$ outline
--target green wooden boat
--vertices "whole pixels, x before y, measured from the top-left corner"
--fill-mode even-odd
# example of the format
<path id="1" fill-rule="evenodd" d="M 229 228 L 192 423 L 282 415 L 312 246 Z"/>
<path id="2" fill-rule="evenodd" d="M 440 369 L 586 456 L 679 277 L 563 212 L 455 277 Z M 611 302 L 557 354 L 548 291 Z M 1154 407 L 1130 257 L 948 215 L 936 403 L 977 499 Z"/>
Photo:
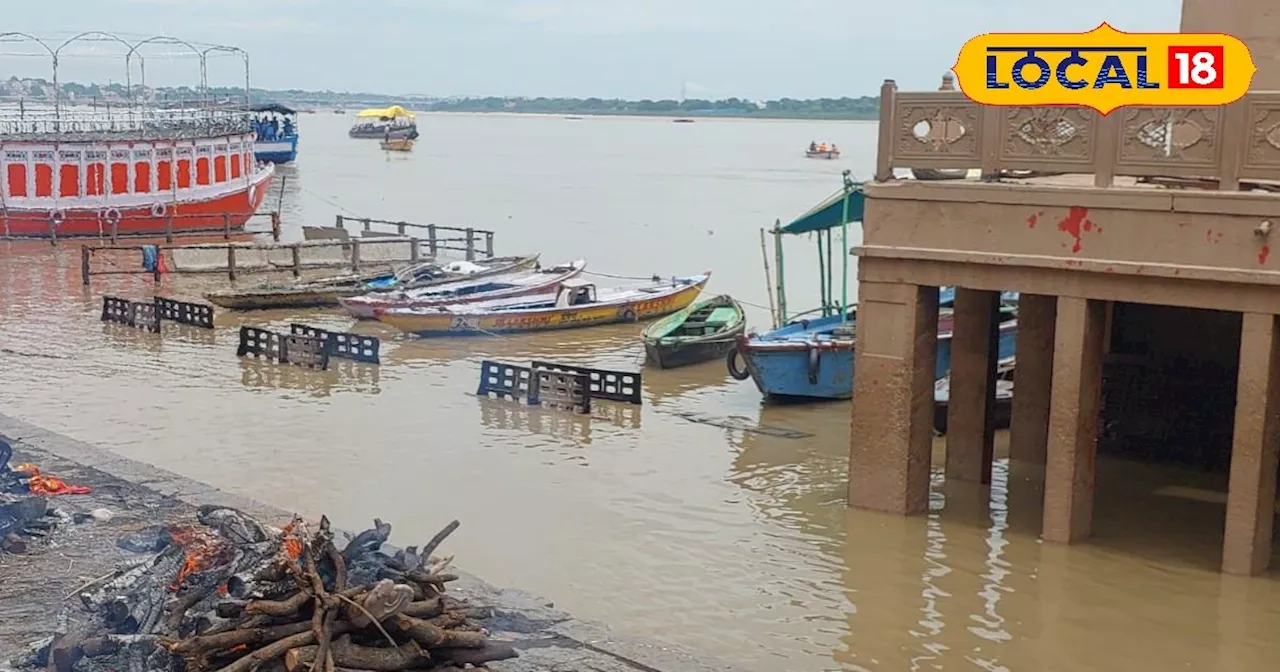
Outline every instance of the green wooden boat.
<path id="1" fill-rule="evenodd" d="M 737 339 L 744 334 L 746 326 L 745 314 L 741 305 L 729 295 L 719 295 L 696 303 L 649 326 L 642 333 L 647 361 L 660 368 L 674 368 L 706 361 L 723 359 L 736 345 Z"/>

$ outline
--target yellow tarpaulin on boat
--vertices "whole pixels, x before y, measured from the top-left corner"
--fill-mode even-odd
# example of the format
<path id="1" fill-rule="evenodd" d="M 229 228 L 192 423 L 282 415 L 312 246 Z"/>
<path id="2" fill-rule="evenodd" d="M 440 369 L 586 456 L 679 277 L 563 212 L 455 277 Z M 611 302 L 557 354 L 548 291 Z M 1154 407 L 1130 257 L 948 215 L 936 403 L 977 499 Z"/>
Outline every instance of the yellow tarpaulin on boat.
<path id="1" fill-rule="evenodd" d="M 380 118 L 388 118 L 403 117 L 414 118 L 415 115 L 397 104 L 386 108 L 377 108 L 367 109 L 359 112 L 357 116 L 363 118 L 375 117 Z"/>

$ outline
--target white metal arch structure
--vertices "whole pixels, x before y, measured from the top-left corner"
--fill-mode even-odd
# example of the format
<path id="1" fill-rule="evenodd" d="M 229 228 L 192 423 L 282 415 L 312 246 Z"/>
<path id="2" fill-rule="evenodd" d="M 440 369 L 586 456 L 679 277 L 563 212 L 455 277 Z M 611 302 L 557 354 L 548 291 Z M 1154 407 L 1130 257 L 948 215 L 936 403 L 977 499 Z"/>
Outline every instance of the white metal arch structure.
<path id="1" fill-rule="evenodd" d="M 245 94 L 245 109 L 248 110 L 251 105 L 249 56 L 247 52 L 240 48 L 220 45 L 212 45 L 205 49 L 201 54 L 201 85 L 203 90 L 208 91 L 207 74 L 207 58 L 209 53 L 215 52 L 239 54 L 244 62 L 245 80 L 244 84 Z"/>
<path id="2" fill-rule="evenodd" d="M 54 89 L 54 99 L 55 117 L 60 111 L 61 92 L 58 73 L 60 56 L 64 48 L 81 41 L 114 42 L 123 46 L 126 50 L 125 54 L 126 88 L 132 105 L 134 98 L 130 75 L 129 60 L 133 52 L 133 45 L 116 35 L 101 31 L 86 31 L 73 36 L 64 41 L 56 48 L 52 50 L 52 73 Z"/>
<path id="3" fill-rule="evenodd" d="M 199 91 L 202 105 L 205 97 L 205 57 L 203 52 L 191 43 L 181 39 L 168 36 L 154 36 L 140 41 L 133 44 L 129 52 L 129 55 L 138 54 L 140 61 L 141 85 L 146 87 L 145 60 L 139 50 L 145 46 L 155 44 L 166 44 L 184 47 L 196 56 L 199 61 L 200 71 L 200 78 Z"/>

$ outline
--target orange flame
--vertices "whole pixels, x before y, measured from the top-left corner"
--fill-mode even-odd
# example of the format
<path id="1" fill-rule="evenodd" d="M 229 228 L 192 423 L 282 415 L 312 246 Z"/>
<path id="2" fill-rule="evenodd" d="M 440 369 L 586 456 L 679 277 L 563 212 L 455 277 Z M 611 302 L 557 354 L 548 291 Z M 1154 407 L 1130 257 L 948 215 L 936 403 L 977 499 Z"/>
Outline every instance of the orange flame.
<path id="1" fill-rule="evenodd" d="M 225 542 L 209 531 L 191 526 L 177 526 L 169 530 L 172 541 L 184 550 L 184 562 L 175 580 L 170 586 L 171 590 L 177 590 L 188 576 L 213 566 L 227 550 Z"/>

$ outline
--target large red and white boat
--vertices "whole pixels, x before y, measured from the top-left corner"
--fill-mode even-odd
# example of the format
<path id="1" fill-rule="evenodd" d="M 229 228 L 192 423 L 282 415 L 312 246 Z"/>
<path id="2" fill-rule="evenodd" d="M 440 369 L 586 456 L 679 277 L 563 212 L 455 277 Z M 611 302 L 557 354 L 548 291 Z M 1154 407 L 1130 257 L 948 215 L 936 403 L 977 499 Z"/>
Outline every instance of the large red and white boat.
<path id="1" fill-rule="evenodd" d="M 156 234 L 211 230 L 241 229 L 263 200 L 273 174 L 273 166 L 255 162 L 255 136 L 249 107 L 248 54 L 235 47 L 200 45 L 164 35 L 133 42 L 109 33 L 89 30 L 56 45 L 26 33 L 0 33 L 0 42 L 49 54 L 54 85 L 51 97 L 22 98 L 17 104 L 0 104 L 0 237 L 53 237 L 119 234 Z M 65 99 L 58 85 L 60 56 L 78 47 L 90 47 L 86 56 L 99 56 L 112 48 L 123 54 L 125 97 L 88 106 Z M 196 102 L 158 105 L 146 84 L 141 52 L 152 47 L 199 57 L 201 78 Z M 213 103 L 206 80 L 208 57 L 220 54 L 243 58 L 245 98 L 237 103 Z M 137 89 L 131 84 L 134 67 L 143 76 Z"/>
<path id="2" fill-rule="evenodd" d="M 179 109 L 130 110 L 126 118 L 123 112 L 67 112 L 0 111 L 0 234 L 6 237 L 97 236 L 107 233 L 134 234 L 240 229 L 263 201 L 274 167 L 254 161 L 254 135 L 246 109 L 192 107 Z"/>

